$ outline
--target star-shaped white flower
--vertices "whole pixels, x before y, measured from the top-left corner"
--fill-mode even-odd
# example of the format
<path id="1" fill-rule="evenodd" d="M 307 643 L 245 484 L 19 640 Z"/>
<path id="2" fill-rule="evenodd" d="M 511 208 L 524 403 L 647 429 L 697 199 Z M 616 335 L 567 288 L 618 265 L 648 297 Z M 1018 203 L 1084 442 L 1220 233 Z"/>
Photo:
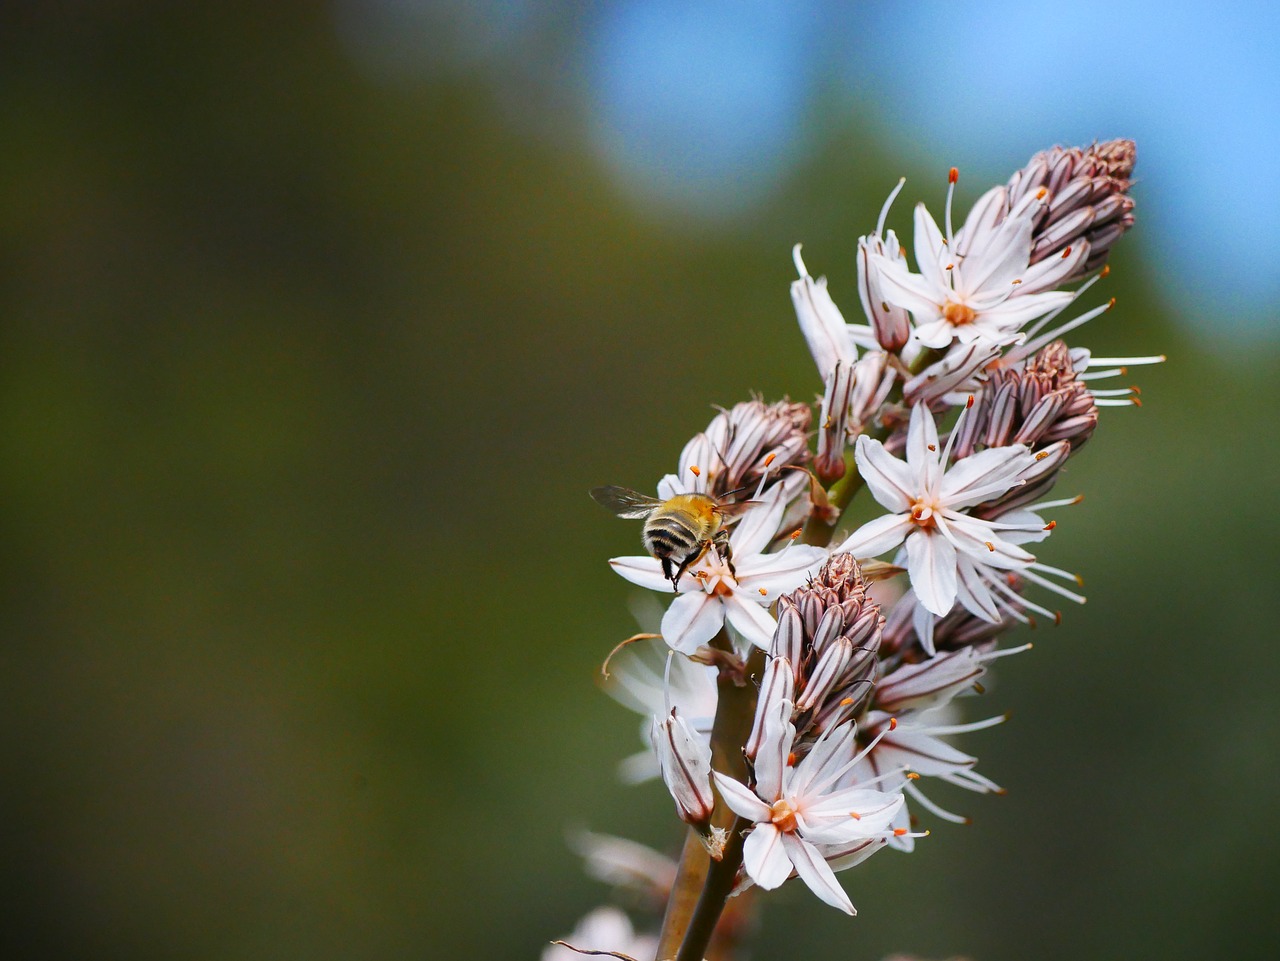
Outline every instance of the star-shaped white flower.
<path id="1" fill-rule="evenodd" d="M 767 609 L 780 595 L 799 586 L 822 566 L 827 556 L 826 549 L 792 543 L 773 554 L 762 553 L 776 535 L 789 499 L 790 485 L 780 483 L 761 496 L 758 504 L 745 512 L 729 536 L 734 570 L 713 547 L 679 579 L 679 594 L 662 618 L 661 633 L 669 646 L 680 653 L 691 654 L 714 637 L 727 620 L 749 643 L 767 650 L 777 623 Z M 648 556 L 612 558 L 609 563 L 625 579 L 652 590 L 670 592 L 672 588 L 657 559 Z"/>
<path id="2" fill-rule="evenodd" d="M 850 914 L 856 913 L 827 860 L 827 854 L 856 840 L 884 837 L 903 802 L 903 796 L 859 787 L 834 789 L 835 782 L 856 763 L 854 724 L 844 724 L 816 743 L 808 755 L 793 767 L 787 766 L 797 731 L 788 719 L 792 705 L 784 701 L 781 709 L 766 721 L 763 741 L 755 759 L 755 790 L 717 772 L 712 772 L 725 803 L 740 816 L 754 822 L 744 846 L 744 869 L 757 886 L 767 890 L 780 886 L 794 871 L 821 900 Z"/>
<path id="3" fill-rule="evenodd" d="M 1024 444 L 982 450 L 946 468 L 949 450 L 940 449 L 936 425 L 926 405 L 918 404 L 913 409 L 908 431 L 905 462 L 892 456 L 880 442 L 860 435 L 854 452 L 858 468 L 876 500 L 891 512 L 864 525 L 834 550 L 870 558 L 903 545 L 912 589 L 925 609 L 940 617 L 948 613 L 957 599 L 976 615 L 998 621 L 981 576 L 990 569 L 1026 569 L 1036 558 L 997 531 L 1014 531 L 1035 536 L 1026 523 L 985 520 L 966 515 L 963 510 L 999 496 L 1024 482 L 1020 474 L 1035 464 L 1035 457 Z"/>
<path id="4" fill-rule="evenodd" d="M 1025 324 L 1071 302 L 1075 294 L 1064 291 L 1022 292 L 1021 285 L 1030 268 L 1035 208 L 1007 218 L 988 232 L 980 249 L 971 249 L 966 257 L 957 251 L 955 244 L 949 242 L 923 204 L 916 205 L 914 216 L 914 248 L 919 274 L 909 271 L 904 261 L 873 253 L 870 259 L 887 302 L 910 310 L 915 322 L 915 337 L 924 347 L 947 348 L 955 338 L 966 344 L 981 339 L 1005 342 Z"/>

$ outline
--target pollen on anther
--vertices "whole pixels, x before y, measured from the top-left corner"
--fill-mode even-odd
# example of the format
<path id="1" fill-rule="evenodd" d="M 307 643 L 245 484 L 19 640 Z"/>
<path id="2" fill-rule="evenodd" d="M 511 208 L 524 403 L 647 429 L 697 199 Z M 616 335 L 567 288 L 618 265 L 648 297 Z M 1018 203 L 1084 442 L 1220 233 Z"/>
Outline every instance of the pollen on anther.
<path id="1" fill-rule="evenodd" d="M 993 543 L 989 541 L 984 542 L 986 547 L 988 548 L 989 552 L 995 552 L 995 548 Z"/>
<path id="2" fill-rule="evenodd" d="M 758 593 L 762 596 L 767 596 L 768 592 L 766 588 L 759 588 Z"/>
<path id="3" fill-rule="evenodd" d="M 1050 522 L 1044 526 L 1043 530 L 1047 531 L 1051 531 L 1056 529 L 1057 524 L 1056 520 Z"/>
<path id="4" fill-rule="evenodd" d="M 930 444 L 926 447 L 932 452 L 936 452 L 938 446 L 934 444 Z"/>
<path id="5" fill-rule="evenodd" d="M 1130 398 L 1131 405 L 1138 407 L 1143 407 L 1142 402 L 1138 397 Z"/>
<path id="6" fill-rule="evenodd" d="M 858 812 L 848 811 L 850 817 L 856 820 L 861 820 L 861 816 Z"/>
<path id="7" fill-rule="evenodd" d="M 822 426 L 824 430 L 829 430 L 833 423 L 833 419 L 829 416 L 824 422 Z"/>
<path id="8" fill-rule="evenodd" d="M 794 541 L 800 537 L 803 533 L 803 529 L 797 529 L 789 535 L 790 539 Z"/>
<path id="9" fill-rule="evenodd" d="M 1115 305 L 1117 301 L 1116 297 L 1111 297 L 1107 305 L 1106 309 L 1108 310 L 1112 309 Z"/>
<path id="10" fill-rule="evenodd" d="M 1054 611 L 1054 620 L 1055 626 L 1060 626 L 1062 619 L 1062 615 L 1061 611 Z"/>
<path id="11" fill-rule="evenodd" d="M 883 300 L 880 305 L 883 312 L 888 313 L 890 309 L 889 304 Z"/>
<path id="12" fill-rule="evenodd" d="M 968 395 L 965 406 L 966 410 L 972 408 L 973 404 L 974 406 L 975 398 L 973 394 Z"/>
<path id="13" fill-rule="evenodd" d="M 1111 268 L 1109 264 L 1104 265 L 1099 275 L 1100 278 L 1104 278 L 1108 276 L 1111 272 Z"/>
<path id="14" fill-rule="evenodd" d="M 889 720 L 888 731 L 894 731 L 898 725 L 896 718 L 892 718 Z"/>
<path id="15" fill-rule="evenodd" d="M 1066 259 L 1070 255 L 1072 251 L 1072 246 L 1067 246 L 1063 251 L 1062 255 L 1062 259 Z"/>
<path id="16" fill-rule="evenodd" d="M 786 766 L 790 767 L 794 767 L 796 763 L 796 756 L 794 752 L 789 752 L 786 761 Z"/>
<path id="17" fill-rule="evenodd" d="M 954 263 L 950 263 L 946 265 L 945 270 L 949 271 L 954 269 Z"/>
<path id="18" fill-rule="evenodd" d="M 1036 194 L 1036 199 L 1043 199 L 1048 195 L 1048 191 L 1046 187 L 1041 187 Z"/>
<path id="19" fill-rule="evenodd" d="M 902 827 L 893 829 L 893 833 L 895 837 L 900 837 L 908 833 L 908 829 Z"/>
<path id="20" fill-rule="evenodd" d="M 953 184 L 957 183 L 959 173 L 957 168 L 953 166 L 949 169 L 948 179 L 949 183 Z"/>
<path id="21" fill-rule="evenodd" d="M 1046 450 L 1038 452 L 1034 456 L 1034 460 L 1038 461 L 1042 460 L 1050 455 L 1049 451 Z"/>
<path id="22" fill-rule="evenodd" d="M 1014 279 L 1011 283 L 1015 286 L 1020 285 L 1023 281 L 1020 279 Z"/>
<path id="23" fill-rule="evenodd" d="M 846 697 L 839 702 L 839 706 L 843 707 L 854 703 L 854 699 L 851 697 Z"/>
<path id="24" fill-rule="evenodd" d="M 906 772 L 905 777 L 909 780 L 920 780 L 921 775 L 915 772 Z"/>
<path id="25" fill-rule="evenodd" d="M 690 465 L 690 471 L 696 476 L 701 477 L 701 470 L 698 466 L 694 465 Z"/>

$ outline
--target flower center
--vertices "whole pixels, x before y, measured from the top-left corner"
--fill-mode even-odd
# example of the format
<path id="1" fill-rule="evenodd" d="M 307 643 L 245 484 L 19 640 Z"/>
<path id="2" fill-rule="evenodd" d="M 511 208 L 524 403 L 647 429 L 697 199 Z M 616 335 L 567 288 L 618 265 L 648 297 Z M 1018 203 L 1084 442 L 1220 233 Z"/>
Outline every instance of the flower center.
<path id="1" fill-rule="evenodd" d="M 911 517 L 914 523 L 926 530 L 936 528 L 935 507 L 933 501 L 922 499 L 914 500 L 911 506 Z"/>
<path id="2" fill-rule="evenodd" d="M 948 300 L 943 308 L 943 318 L 953 326 L 961 326 L 971 323 L 976 319 L 977 313 L 967 305 L 953 302 Z"/>
<path id="3" fill-rule="evenodd" d="M 771 823 L 781 831 L 787 833 L 794 832 L 797 828 L 796 810 L 787 799 L 780 799 L 771 806 L 770 811 Z"/>

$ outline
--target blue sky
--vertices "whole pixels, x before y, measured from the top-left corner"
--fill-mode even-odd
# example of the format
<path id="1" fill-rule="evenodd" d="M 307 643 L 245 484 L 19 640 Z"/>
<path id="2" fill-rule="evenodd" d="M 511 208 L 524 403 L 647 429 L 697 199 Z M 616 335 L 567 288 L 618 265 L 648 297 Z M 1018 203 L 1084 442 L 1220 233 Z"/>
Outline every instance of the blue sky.
<path id="1" fill-rule="evenodd" d="M 622 185 L 642 202 L 713 220 L 731 218 L 758 203 L 821 139 L 825 125 L 816 105 L 844 96 L 895 138 L 905 161 L 959 166 L 974 190 L 1001 179 L 1043 146 L 1125 136 L 1138 141 L 1139 239 L 1162 270 L 1169 309 L 1205 339 L 1280 339 L 1273 315 L 1280 302 L 1280 278 L 1269 233 L 1280 220 L 1276 159 L 1280 154 L 1280 8 L 1258 2 L 1102 2 L 1079 0 L 1070 6 L 932 1 L 857 6 L 825 0 L 766 3 L 747 0 L 625 0 L 599 4 L 406 0 L 335 0 L 336 21 L 350 48 L 376 72 L 434 76 L 442 67 L 473 71 L 482 63 L 506 84 L 519 123 L 538 123 L 533 89 L 579 103 L 594 144 Z M 916 184 L 909 195 L 938 202 L 928 185 Z M 886 185 L 899 171 L 884 171 Z"/>

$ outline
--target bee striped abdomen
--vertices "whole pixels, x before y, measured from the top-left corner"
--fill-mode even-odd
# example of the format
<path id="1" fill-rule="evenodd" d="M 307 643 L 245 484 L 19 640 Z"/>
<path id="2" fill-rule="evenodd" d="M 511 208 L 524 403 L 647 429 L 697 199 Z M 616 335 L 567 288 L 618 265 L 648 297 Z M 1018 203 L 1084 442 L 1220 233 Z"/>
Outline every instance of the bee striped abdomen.
<path id="1" fill-rule="evenodd" d="M 644 532 L 645 545 L 651 554 L 660 557 L 666 556 L 681 560 L 687 555 L 697 549 L 702 538 L 702 532 L 700 528 L 692 526 L 679 516 L 670 514 L 659 514 L 654 516 L 647 522 Z"/>

